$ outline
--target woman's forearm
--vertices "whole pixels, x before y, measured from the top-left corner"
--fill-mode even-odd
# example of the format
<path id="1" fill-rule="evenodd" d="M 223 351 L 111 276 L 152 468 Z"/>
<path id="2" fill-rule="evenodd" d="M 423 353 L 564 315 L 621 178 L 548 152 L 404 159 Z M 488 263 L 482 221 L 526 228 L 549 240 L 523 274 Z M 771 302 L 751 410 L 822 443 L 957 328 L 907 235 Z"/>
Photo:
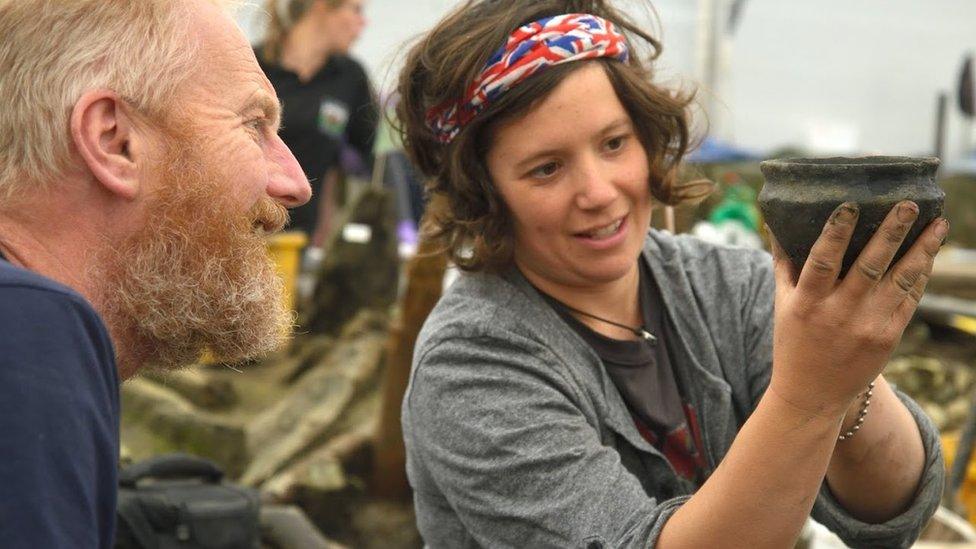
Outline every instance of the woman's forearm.
<path id="1" fill-rule="evenodd" d="M 793 546 L 817 496 L 832 455 L 844 413 L 843 409 L 828 414 L 812 415 L 792 405 L 770 388 L 762 398 L 756 409 L 739 432 L 728 453 L 714 472 L 693 497 L 674 513 L 665 525 L 657 545 L 661 549 L 716 547 L 780 548 Z"/>
<path id="2" fill-rule="evenodd" d="M 917 423 L 884 379 L 879 376 L 865 422 L 853 438 L 838 443 L 831 458 L 827 473 L 828 485 L 836 498 L 854 517 L 866 522 L 877 523 L 891 519 L 907 509 L 913 500 L 924 469 L 925 453 Z M 851 406 L 842 428 L 846 430 L 854 422 L 864 400 L 858 398 Z"/>

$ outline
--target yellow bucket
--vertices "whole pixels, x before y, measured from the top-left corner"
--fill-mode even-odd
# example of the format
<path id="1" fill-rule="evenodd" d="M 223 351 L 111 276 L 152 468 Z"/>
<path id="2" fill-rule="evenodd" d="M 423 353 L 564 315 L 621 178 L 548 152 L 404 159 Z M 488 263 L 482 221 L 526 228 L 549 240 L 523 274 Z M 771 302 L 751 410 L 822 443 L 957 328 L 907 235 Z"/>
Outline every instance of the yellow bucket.
<path id="1" fill-rule="evenodd" d="M 966 518 L 972 524 L 976 525 L 976 459 L 971 459 L 968 465 L 965 479 L 959 491 L 958 497 L 965 507 L 967 513 Z M 950 470 L 952 466 L 952 460 L 955 455 L 960 434 L 958 431 L 945 434 L 941 436 L 943 451 L 945 457 L 947 470 Z"/>
<path id="2" fill-rule="evenodd" d="M 301 261 L 301 253 L 308 240 L 304 232 L 297 231 L 272 234 L 267 239 L 267 247 L 269 256 L 274 262 L 284 282 L 282 298 L 286 307 L 290 310 L 295 310 L 295 299 L 297 284 Z M 205 351 L 199 360 L 201 364 L 213 364 L 219 361 L 209 351 Z"/>
<path id="3" fill-rule="evenodd" d="M 295 310 L 295 296 L 301 261 L 301 253 L 308 240 L 304 232 L 294 231 L 290 232 L 278 233 L 268 237 L 268 253 L 277 266 L 278 270 L 284 281 L 284 292 L 283 299 L 286 306 L 289 310 Z"/>

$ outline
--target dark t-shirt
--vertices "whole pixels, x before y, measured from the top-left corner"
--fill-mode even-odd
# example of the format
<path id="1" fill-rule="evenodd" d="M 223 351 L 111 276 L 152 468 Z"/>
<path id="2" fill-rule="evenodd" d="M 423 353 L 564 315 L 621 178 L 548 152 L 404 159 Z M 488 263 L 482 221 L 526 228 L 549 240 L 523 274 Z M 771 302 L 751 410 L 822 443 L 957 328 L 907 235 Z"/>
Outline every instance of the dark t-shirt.
<path id="1" fill-rule="evenodd" d="M 115 531 L 119 422 L 119 386 L 112 345 L 104 325 L 91 306 L 78 293 L 41 276 L 11 265 L 0 257 L 0 546 L 7 548 L 111 548 Z"/>
<path id="2" fill-rule="evenodd" d="M 647 441 L 662 451 L 677 473 L 689 481 L 700 483 L 704 465 L 695 409 L 683 401 L 672 367 L 667 345 L 663 306 L 659 290 L 647 266 L 641 261 L 639 296 L 644 328 L 655 336 L 656 342 L 621 340 L 605 337 L 578 320 L 556 300 L 546 296 L 549 302 L 560 315 L 596 352 L 631 413 L 638 430 Z"/>
<path id="3" fill-rule="evenodd" d="M 319 196 L 324 192 L 320 184 L 328 170 L 338 166 L 343 143 L 349 143 L 369 169 L 372 165 L 372 153 L 378 119 L 378 111 L 366 72 L 359 63 L 350 57 L 338 55 L 330 57 L 326 64 L 307 82 L 301 82 L 296 74 L 275 64 L 262 61 L 260 53 L 262 46 L 255 48 L 263 69 L 283 104 L 281 138 L 290 148 L 312 184 L 314 192 L 311 199 L 307 204 L 291 210 L 291 226 L 311 234 L 316 222 Z"/>

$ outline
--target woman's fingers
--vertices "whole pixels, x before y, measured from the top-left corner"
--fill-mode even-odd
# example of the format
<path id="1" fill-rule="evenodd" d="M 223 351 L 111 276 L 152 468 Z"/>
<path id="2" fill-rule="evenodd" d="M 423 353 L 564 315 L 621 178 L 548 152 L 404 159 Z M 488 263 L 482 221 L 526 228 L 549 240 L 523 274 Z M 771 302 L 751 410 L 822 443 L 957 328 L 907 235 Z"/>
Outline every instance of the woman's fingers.
<path id="1" fill-rule="evenodd" d="M 898 262 L 883 279 L 879 287 L 879 295 L 882 305 L 890 303 L 889 310 L 895 311 L 899 320 L 906 324 L 914 313 L 930 277 L 935 258 L 948 232 L 948 222 L 941 218 L 932 222 L 920 236 L 905 255 Z"/>
<path id="2" fill-rule="evenodd" d="M 881 282 L 892 260 L 918 216 L 919 212 L 918 206 L 913 202 L 907 200 L 899 203 L 890 211 L 855 261 L 841 286 L 852 297 L 862 296 Z"/>
<path id="3" fill-rule="evenodd" d="M 856 203 L 846 202 L 836 208 L 826 223 L 820 236 L 814 244 L 800 273 L 797 288 L 807 293 L 822 297 L 832 292 L 842 265 L 843 258 L 857 222 L 860 211 Z"/>

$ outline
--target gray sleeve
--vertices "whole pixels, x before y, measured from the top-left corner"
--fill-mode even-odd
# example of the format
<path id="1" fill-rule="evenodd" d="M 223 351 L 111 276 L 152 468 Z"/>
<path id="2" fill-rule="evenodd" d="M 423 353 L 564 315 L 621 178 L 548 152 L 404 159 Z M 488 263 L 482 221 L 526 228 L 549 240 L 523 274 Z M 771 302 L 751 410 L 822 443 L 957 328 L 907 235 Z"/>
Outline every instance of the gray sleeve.
<path id="1" fill-rule="evenodd" d="M 591 547 L 652 548 L 666 520 L 687 498 L 659 502 L 647 496 L 636 478 L 622 466 L 616 450 L 602 445 L 595 427 L 587 422 L 572 385 L 562 379 L 559 360 L 544 347 L 524 337 L 508 334 L 503 338 L 453 339 L 442 341 L 419 357 L 408 401 L 411 433 L 417 456 L 472 537 L 485 547 Z M 422 532 L 429 545 L 437 535 Z"/>
<path id="2" fill-rule="evenodd" d="M 814 519 L 823 524 L 843 539 L 846 544 L 855 548 L 891 548 L 910 547 L 939 505 L 945 479 L 945 472 L 938 432 L 929 419 L 909 397 L 899 392 L 899 397 L 916 420 L 921 434 L 926 456 L 925 467 L 917 494 L 911 506 L 902 514 L 884 523 L 870 524 L 855 519 L 837 502 L 824 481 L 811 514 Z M 771 262 L 756 262 L 753 287 L 747 308 L 743 311 L 748 331 L 747 342 L 750 390 L 754 407 L 767 387 L 771 374 L 772 356 L 773 304 L 775 287 Z"/>
<path id="3" fill-rule="evenodd" d="M 911 506 L 900 515 L 880 524 L 869 524 L 851 517 L 835 499 L 824 481 L 812 513 L 813 518 L 826 526 L 843 539 L 846 544 L 854 548 L 906 548 L 912 545 L 939 505 L 945 481 L 945 471 L 941 446 L 937 429 L 916 403 L 899 391 L 895 392 L 915 419 L 921 434 L 925 453 L 925 466 L 916 496 Z"/>
<path id="4" fill-rule="evenodd" d="M 753 410 L 758 403 L 769 383 L 772 371 L 773 325 L 775 286 L 772 259 L 767 253 L 757 253 L 756 259 L 751 263 L 750 287 L 743 302 L 742 316 L 746 331 L 746 368 L 748 385 Z"/>

